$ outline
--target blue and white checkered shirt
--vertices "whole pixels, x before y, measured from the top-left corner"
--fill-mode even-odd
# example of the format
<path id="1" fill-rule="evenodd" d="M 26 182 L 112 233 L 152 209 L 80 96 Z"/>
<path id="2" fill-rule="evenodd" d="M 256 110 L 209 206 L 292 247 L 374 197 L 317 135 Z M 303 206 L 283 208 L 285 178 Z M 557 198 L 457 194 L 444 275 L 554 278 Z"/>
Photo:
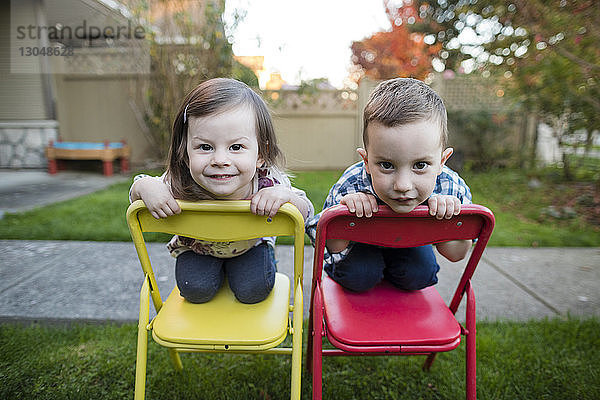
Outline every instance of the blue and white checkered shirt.
<path id="1" fill-rule="evenodd" d="M 360 161 L 346 169 L 340 178 L 331 188 L 323 206 L 323 210 L 340 203 L 342 197 L 348 194 L 360 192 L 371 194 L 376 197 L 379 203 L 383 203 L 374 192 L 371 177 L 366 171 L 364 167 L 364 162 Z M 450 195 L 458 197 L 462 204 L 470 204 L 472 199 L 470 190 L 463 179 L 456 172 L 445 166 L 444 165 L 442 172 L 437 178 L 435 187 L 433 191 L 433 195 Z M 317 224 L 322 213 L 322 211 L 306 221 L 306 231 L 313 245 L 315 245 Z M 340 253 L 331 253 L 325 248 L 324 260 L 326 264 L 334 264 L 344 259 L 352 247 L 352 244 Z"/>

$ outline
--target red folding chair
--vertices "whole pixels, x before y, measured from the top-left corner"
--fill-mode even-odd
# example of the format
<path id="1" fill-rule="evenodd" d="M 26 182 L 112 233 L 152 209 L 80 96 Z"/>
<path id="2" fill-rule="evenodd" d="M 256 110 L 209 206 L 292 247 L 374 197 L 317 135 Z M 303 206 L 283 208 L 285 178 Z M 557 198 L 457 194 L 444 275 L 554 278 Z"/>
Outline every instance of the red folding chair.
<path id="1" fill-rule="evenodd" d="M 348 212 L 345 205 L 331 207 L 324 211 L 318 223 L 314 258 L 309 327 L 310 336 L 307 351 L 307 366 L 313 375 L 313 399 L 322 399 L 322 357 L 345 355 L 427 355 L 423 369 L 428 370 L 438 352 L 451 351 L 459 345 L 462 335 L 466 336 L 466 399 L 476 399 L 476 330 L 475 301 L 471 278 L 492 232 L 494 224 L 494 217 L 491 211 L 480 205 L 463 205 L 461 213 L 449 220 L 438 220 L 429 215 L 427 206 L 420 206 L 408 214 L 397 214 L 384 205 L 370 218 L 359 218 Z M 402 291 L 384 281 L 367 292 L 357 293 L 346 290 L 322 272 L 325 243 L 327 239 L 341 239 L 389 247 L 414 247 L 451 240 L 477 239 L 449 306 L 445 303 L 435 287 L 412 291 Z M 454 317 L 465 292 L 466 296 L 466 323 L 464 327 Z M 326 337 L 336 349 L 323 349 L 322 337 Z"/>

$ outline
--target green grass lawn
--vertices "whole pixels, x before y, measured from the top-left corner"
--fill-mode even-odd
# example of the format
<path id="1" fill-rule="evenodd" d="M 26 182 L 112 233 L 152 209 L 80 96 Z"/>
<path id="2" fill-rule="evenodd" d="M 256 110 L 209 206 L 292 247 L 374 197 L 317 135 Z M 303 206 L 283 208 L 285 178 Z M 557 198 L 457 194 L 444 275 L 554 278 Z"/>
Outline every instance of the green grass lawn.
<path id="1" fill-rule="evenodd" d="M 25 326 L 6 324 L 0 326 L 0 399 L 120 399 L 133 397 L 136 351 L 136 324 L 130 323 L 123 325 Z M 478 399 L 600 399 L 600 321 L 596 319 L 572 320 L 549 320 L 524 323 L 500 322 L 478 324 Z M 166 350 L 150 340 L 147 385 L 147 399 L 289 399 L 289 357 L 271 355 L 183 354 L 184 372 L 178 373 L 173 370 Z M 324 363 L 324 399 L 464 399 L 464 344 L 456 350 L 439 355 L 430 372 L 422 372 L 421 367 L 424 357 L 341 357 L 327 358 Z M 310 375 L 303 371 L 302 394 L 305 399 L 311 398 Z"/>
<path id="2" fill-rule="evenodd" d="M 489 246 L 538 246 L 542 247 L 569 246 L 598 246 L 600 242 L 600 229 L 598 209 L 599 203 L 595 207 L 587 207 L 585 199 L 598 194 L 592 182 L 555 182 L 556 175 L 543 175 L 537 178 L 541 182 L 541 186 L 536 188 L 529 187 L 530 178 L 518 170 L 495 170 L 487 173 L 467 173 L 463 175 L 470 187 L 473 195 L 473 201 L 486 206 L 494 212 L 496 219 L 496 225 Z M 560 212 L 565 208 L 572 210 L 575 214 L 555 217 L 548 214 L 549 207 L 553 207 Z"/>
<path id="3" fill-rule="evenodd" d="M 593 192 L 593 184 L 577 182 L 572 183 L 556 182 L 552 176 L 540 175 L 541 187 L 530 189 L 528 177 L 518 170 L 507 169 L 482 173 L 463 173 L 464 178 L 471 188 L 475 202 L 489 207 L 497 217 L 496 227 L 490 242 L 490 246 L 597 246 L 600 241 L 600 225 L 597 211 L 600 207 L 596 202 L 597 192 Z M 0 221 L 0 239 L 121 241 L 130 240 L 124 217 L 128 202 L 127 196 L 130 183 L 120 183 L 109 188 L 86 196 L 23 213 L 7 214 Z M 306 171 L 295 173 L 294 184 L 306 191 L 316 210 L 320 210 L 330 187 L 338 178 L 342 171 Z M 552 216 L 548 212 L 550 206 L 560 211 L 567 207 L 570 213 L 563 217 Z M 166 236 L 153 236 L 151 240 L 167 240 Z"/>

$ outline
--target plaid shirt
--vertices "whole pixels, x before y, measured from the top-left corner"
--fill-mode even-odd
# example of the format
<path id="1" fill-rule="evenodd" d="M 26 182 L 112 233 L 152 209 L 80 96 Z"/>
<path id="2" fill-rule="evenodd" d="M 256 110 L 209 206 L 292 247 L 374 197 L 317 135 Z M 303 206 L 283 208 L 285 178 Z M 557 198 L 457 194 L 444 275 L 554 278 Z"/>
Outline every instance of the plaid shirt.
<path id="1" fill-rule="evenodd" d="M 376 197 L 379 203 L 382 203 L 375 193 L 373 187 L 371 177 L 366 171 L 364 167 L 364 162 L 360 161 L 346 169 L 340 178 L 333 186 L 330 190 L 323 207 L 323 210 L 335 205 L 339 204 L 342 197 L 348 194 L 360 192 L 371 194 Z M 472 197 L 469 188 L 461 177 L 456 172 L 445 166 L 444 165 L 442 172 L 437 178 L 435 187 L 433 191 L 433 195 L 450 195 L 458 197 L 462 204 L 470 204 Z M 339 253 L 331 253 L 325 248 L 324 258 L 325 264 L 332 264 L 337 263 L 344 259 L 351 249 L 352 244 Z M 311 240 L 313 247 L 315 245 L 317 224 L 323 211 L 306 221 L 306 232 Z"/>

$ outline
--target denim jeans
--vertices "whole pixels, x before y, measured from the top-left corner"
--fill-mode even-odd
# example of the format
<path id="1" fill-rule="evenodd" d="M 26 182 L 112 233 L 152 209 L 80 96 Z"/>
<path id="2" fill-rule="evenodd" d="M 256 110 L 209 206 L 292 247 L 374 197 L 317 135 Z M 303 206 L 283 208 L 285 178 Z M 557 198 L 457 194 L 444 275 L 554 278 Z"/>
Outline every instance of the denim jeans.
<path id="1" fill-rule="evenodd" d="M 341 261 L 333 265 L 325 265 L 325 270 L 332 279 L 347 289 L 358 292 L 366 291 L 372 288 L 384 278 L 400 289 L 407 290 L 416 290 L 436 284 L 439 267 L 431 245 L 412 248 L 387 248 L 359 243 L 355 243 L 347 256 Z"/>
<path id="2" fill-rule="evenodd" d="M 200 255 L 190 250 L 177 256 L 175 274 L 178 287 L 182 296 L 187 300 L 193 303 L 203 303 L 212 299 L 221 287 L 226 276 L 231 289 L 235 296 L 240 302 L 250 304 L 257 303 L 265 299 L 271 291 L 274 285 L 276 268 L 273 248 L 266 243 L 261 243 L 239 256 L 230 258 L 219 258 L 207 255 Z"/>

